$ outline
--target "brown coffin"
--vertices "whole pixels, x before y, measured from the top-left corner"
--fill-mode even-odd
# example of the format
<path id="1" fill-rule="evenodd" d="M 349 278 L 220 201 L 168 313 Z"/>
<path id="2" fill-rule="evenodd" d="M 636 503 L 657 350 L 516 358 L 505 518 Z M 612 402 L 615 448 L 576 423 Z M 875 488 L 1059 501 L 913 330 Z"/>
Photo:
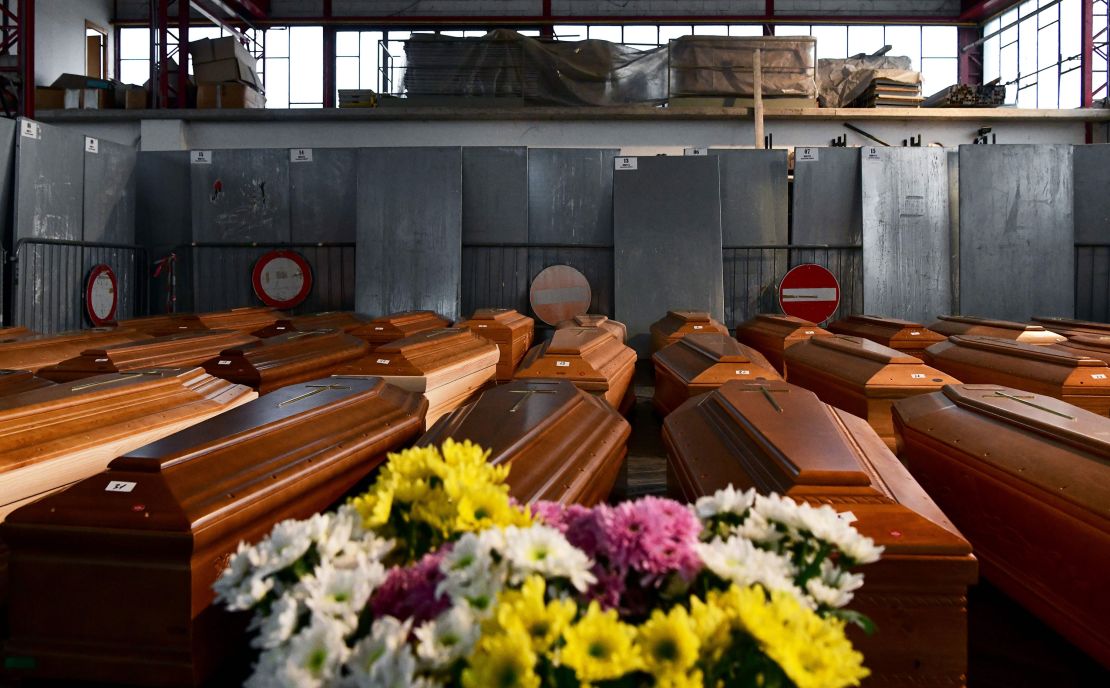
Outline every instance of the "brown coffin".
<path id="1" fill-rule="evenodd" d="M 352 311 L 328 311 L 318 313 L 289 317 L 289 323 L 299 331 L 308 331 L 322 329 L 339 329 L 348 333 L 368 323 L 370 319 L 366 316 Z"/>
<path id="2" fill-rule="evenodd" d="M 516 373 L 516 379 L 564 379 L 574 383 L 579 389 L 603 397 L 613 408 L 620 408 L 631 383 L 635 369 L 636 355 L 634 350 L 618 341 L 608 333 L 598 328 L 565 328 L 555 331 L 551 340 L 533 347 L 525 357 Z"/>
<path id="3" fill-rule="evenodd" d="M 971 541 L 982 564 L 984 576 L 1106 666 L 1110 666 L 1110 597 L 1104 589 L 1110 577 L 1110 421 L 1050 397 L 998 386 L 958 385 L 944 388 L 943 392 L 909 399 L 895 404 L 895 422 L 909 469 Z"/>
<path id="4" fill-rule="evenodd" d="M 1071 354 L 1093 358 L 1104 361 L 1110 366 L 1110 335 L 1079 334 L 1069 338 L 1069 340 L 1049 347 L 1049 348 Z"/>
<path id="5" fill-rule="evenodd" d="M 728 334 L 728 329 L 723 324 L 715 320 L 707 312 L 684 310 L 669 310 L 665 317 L 652 324 L 650 328 L 653 353 L 689 334 L 696 333 L 714 332 Z"/>
<path id="6" fill-rule="evenodd" d="M 224 686 L 238 676 L 227 664 L 241 660 L 247 646 L 242 615 L 232 616 L 213 605 L 212 585 L 241 541 L 256 542 L 282 519 L 307 517 L 334 504 L 384 459 L 385 453 L 415 438 L 422 429 L 424 400 L 374 379 L 332 378 L 284 388 L 217 418 L 131 452 L 112 462 L 107 471 L 12 514 L 1 532 L 11 548 L 11 638 L 5 652 L 34 661 L 28 677 L 160 686 L 193 686 L 209 680 Z M 106 491 L 108 484 L 123 485 L 120 491 Z"/>
<path id="7" fill-rule="evenodd" d="M 394 341 L 427 331 L 449 327 L 450 322 L 432 311 L 421 310 L 402 312 L 380 317 L 349 331 L 349 333 L 362 338 L 370 344 L 372 350 Z"/>
<path id="8" fill-rule="evenodd" d="M 534 333 L 534 320 L 530 317 L 525 316 L 513 309 L 495 308 L 477 309 L 469 320 L 460 321 L 455 327 L 468 327 L 476 334 L 491 340 L 497 345 L 500 351 L 500 358 L 497 366 L 496 379 L 500 381 L 511 380 L 517 367 L 532 344 Z"/>
<path id="9" fill-rule="evenodd" d="M 851 315 L 831 324 L 828 329 L 835 334 L 842 334 L 864 338 L 921 359 L 925 348 L 937 342 L 944 341 L 947 337 L 927 329 L 921 324 L 899 319 L 864 315 Z"/>
<path id="10" fill-rule="evenodd" d="M 166 335 L 123 344 L 99 347 L 87 347 L 77 356 L 40 370 L 40 376 L 56 382 L 67 382 L 101 374 L 138 370 L 155 367 L 189 367 L 202 364 L 226 349 L 258 343 L 258 338 L 238 332 L 218 330 L 198 330 Z"/>
<path id="11" fill-rule="evenodd" d="M 1055 317 L 1033 317 L 1032 323 L 1043 327 L 1053 332 L 1070 338 L 1081 335 L 1095 335 L 1110 336 L 1110 323 L 1097 322 Z"/>
<path id="12" fill-rule="evenodd" d="M 710 333 L 695 333 L 685 337 L 655 353 L 653 359 L 655 374 L 653 405 L 659 414 L 665 416 L 689 398 L 715 389 L 729 380 L 782 380 L 780 376 L 761 353 L 738 342 L 728 334 Z"/>
<path id="13" fill-rule="evenodd" d="M 959 379 L 927 365 L 919 359 L 868 340 L 844 335 L 835 335 L 831 337 L 816 337 L 800 343 L 784 352 L 788 371 L 787 380 L 792 384 L 807 388 L 826 403 L 865 419 L 891 449 L 896 450 L 896 439 L 892 424 L 891 409 L 892 402 L 911 396 L 938 391 L 943 385 L 959 383 Z"/>
<path id="14" fill-rule="evenodd" d="M 36 336 L 16 341 L 0 344 L 0 368 L 5 369 L 27 370 L 36 372 L 40 369 L 79 355 L 86 349 L 93 347 L 103 347 L 150 339 L 148 335 L 132 329 L 105 327 L 65 332 L 54 335 Z"/>
<path id="15" fill-rule="evenodd" d="M 812 337 L 832 336 L 832 333 L 811 322 L 791 316 L 772 314 L 758 314 L 752 319 L 738 325 L 735 337 L 742 343 L 755 349 L 764 355 L 780 374 L 785 374 L 785 364 L 783 358 L 783 351 Z"/>
<path id="16" fill-rule="evenodd" d="M 203 325 L 209 329 L 216 330 L 233 330 L 249 334 L 275 324 L 281 318 L 285 318 L 284 314 L 270 307 L 259 306 L 261 307 L 244 307 L 221 311 L 202 313 L 198 313 L 197 316 Z"/>
<path id="17" fill-rule="evenodd" d="M 625 324 L 608 318 L 607 316 L 598 314 L 584 314 L 575 316 L 571 319 L 562 321 L 556 324 L 556 329 L 563 329 L 569 327 L 597 327 L 606 330 L 615 337 L 622 343 L 627 343 L 627 328 Z"/>
<path id="18" fill-rule="evenodd" d="M 626 453 L 626 444 L 631 431 L 628 422 L 606 402 L 577 388 L 567 380 L 518 380 L 488 389 L 475 401 L 444 416 L 417 442 L 417 446 L 440 445 L 445 439 L 470 440 L 491 451 L 490 461 L 495 464 L 509 464 L 511 468 L 508 478 L 511 496 L 524 503 L 546 500 L 591 506 L 608 498 Z"/>
<path id="19" fill-rule="evenodd" d="M 118 321 L 117 325 L 122 328 L 127 328 L 139 331 L 151 337 L 164 336 L 181 332 L 196 331 L 209 329 L 196 314 L 188 313 L 174 313 L 136 318 Z"/>
<path id="20" fill-rule="evenodd" d="M 663 438 L 669 453 L 668 486 L 674 496 L 690 501 L 732 484 L 739 489 L 755 488 L 762 493 L 776 492 L 816 505 L 829 504 L 839 512 L 849 511 L 857 517 L 856 528 L 886 548 L 880 562 L 861 568 L 867 582 L 849 606 L 873 618 L 879 631 L 870 638 L 853 627 L 849 632 L 853 642 L 863 653 L 873 676 L 864 686 L 963 686 L 967 663 L 966 591 L 977 575 L 976 560 L 964 538 L 863 420 L 820 402 L 812 392 L 781 382 L 758 383 L 731 381 L 712 392 L 687 401 L 664 420 Z"/>
<path id="21" fill-rule="evenodd" d="M 495 374 L 500 352 L 494 343 L 466 329 L 445 328 L 425 332 L 388 343 L 366 356 L 341 367 L 336 374 L 378 376 L 388 383 L 409 391 L 423 394 L 428 401 L 426 424 L 431 425 L 441 416 L 468 402 Z"/>
<path id="22" fill-rule="evenodd" d="M 961 335 L 979 335 L 1011 340 L 1030 345 L 1051 345 L 1062 341 L 1067 338 L 1046 329 L 1040 325 L 1031 325 L 1023 323 L 966 316 L 939 316 L 938 320 L 929 326 L 933 331 L 946 336 Z"/>
<path id="23" fill-rule="evenodd" d="M 0 370 L 0 396 L 7 396 L 52 386 L 53 382 L 36 376 L 29 371 L 21 370 Z"/>
<path id="24" fill-rule="evenodd" d="M 340 367 L 366 354 L 370 348 L 364 341 L 338 330 L 322 330 L 306 332 L 292 332 L 264 339 L 261 345 L 250 344 L 225 350 L 202 365 L 211 374 L 230 381 L 248 386 L 264 394 L 289 385 L 329 375 Z"/>
<path id="25" fill-rule="evenodd" d="M 957 335 L 926 350 L 926 359 L 929 364 L 958 378 L 965 383 L 1002 385 L 1057 398 L 1103 416 L 1110 415 L 1110 370 L 1106 362 L 1082 354 L 1062 351 L 1054 347 L 1027 345 L 1009 340 L 969 335 L 963 336 Z"/>
<path id="26" fill-rule="evenodd" d="M 0 328 L 0 343 L 4 343 L 17 341 L 35 336 L 38 334 L 25 327 L 15 326 L 17 327 L 6 327 Z"/>

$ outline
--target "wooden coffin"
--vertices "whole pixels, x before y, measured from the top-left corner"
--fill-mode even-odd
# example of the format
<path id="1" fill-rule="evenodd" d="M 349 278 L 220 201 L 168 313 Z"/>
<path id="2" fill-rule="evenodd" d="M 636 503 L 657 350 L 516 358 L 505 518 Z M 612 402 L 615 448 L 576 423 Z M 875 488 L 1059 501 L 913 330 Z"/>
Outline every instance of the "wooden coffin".
<path id="1" fill-rule="evenodd" d="M 832 333 L 861 337 L 913 356 L 923 360 L 924 349 L 937 342 L 944 341 L 947 337 L 927 329 L 921 324 L 899 319 L 865 315 L 852 315 L 832 323 L 828 328 Z"/>
<path id="2" fill-rule="evenodd" d="M 338 329 L 349 333 L 354 330 L 368 323 L 370 319 L 366 316 L 352 311 L 328 311 L 311 314 L 293 316 L 288 319 L 290 324 L 299 331 L 308 331 L 322 329 Z"/>
<path id="3" fill-rule="evenodd" d="M 364 341 L 338 330 L 321 330 L 305 332 L 292 332 L 264 339 L 260 345 L 250 344 L 225 350 L 203 364 L 204 369 L 211 374 L 230 381 L 248 386 L 262 394 L 293 384 L 329 375 L 340 367 L 366 354 L 370 348 Z"/>
<path id="4" fill-rule="evenodd" d="M 362 338 L 370 344 L 372 350 L 394 341 L 432 330 L 449 327 L 450 322 L 433 311 L 420 310 L 401 312 L 377 318 L 349 331 L 349 333 Z"/>
<path id="5" fill-rule="evenodd" d="M 688 502 L 732 484 L 738 489 L 756 488 L 761 493 L 777 492 L 815 505 L 828 504 L 840 512 L 851 512 L 856 517 L 855 528 L 885 548 L 881 561 L 862 568 L 867 581 L 848 607 L 870 616 L 880 630 L 870 638 L 853 627 L 848 633 L 873 673 L 864 686 L 963 686 L 967 663 L 966 590 L 977 578 L 977 565 L 970 546 L 863 419 L 824 404 L 810 391 L 781 382 L 729 382 L 710 393 L 689 400 L 664 419 L 663 438 L 669 454 L 668 485 L 673 495 Z"/>
<path id="6" fill-rule="evenodd" d="M 784 354 L 788 371 L 787 380 L 792 384 L 807 388 L 826 403 L 865 419 L 891 449 L 896 449 L 896 439 L 892 424 L 891 407 L 893 402 L 906 397 L 938 391 L 943 385 L 959 383 L 959 379 L 927 365 L 919 359 L 868 340 L 844 335 L 835 335 L 831 337 L 815 337 L 791 347 Z"/>
<path id="7" fill-rule="evenodd" d="M 709 313 L 700 311 L 680 310 L 669 310 L 665 317 L 652 324 L 650 328 L 653 353 L 689 334 L 696 333 L 714 332 L 728 334 L 728 328 L 711 317 Z"/>
<path id="8" fill-rule="evenodd" d="M 1110 336 L 1110 323 L 1088 321 L 1057 317 L 1042 317 L 1032 317 L 1032 324 L 1039 325 L 1053 332 L 1069 338 L 1081 335 L 1095 335 Z"/>
<path id="9" fill-rule="evenodd" d="M 385 344 L 370 354 L 341 367 L 336 374 L 376 376 L 403 389 L 423 394 L 428 401 L 426 424 L 431 425 L 441 416 L 468 402 L 495 374 L 500 352 L 495 344 L 467 329 L 444 328 L 421 333 Z"/>
<path id="10" fill-rule="evenodd" d="M 7 396 L 52 386 L 53 382 L 36 376 L 29 371 L 21 370 L 0 370 L 0 396 Z"/>
<path id="11" fill-rule="evenodd" d="M 118 327 L 133 329 L 152 337 L 164 336 L 181 332 L 205 330 L 209 329 L 196 314 L 188 313 L 172 313 L 121 320 L 117 322 Z"/>
<path id="12" fill-rule="evenodd" d="M 1038 345 L 1051 345 L 1062 341 L 1067 338 L 1041 326 L 1009 321 L 996 320 L 967 316 L 939 316 L 937 321 L 928 327 L 933 331 L 946 336 L 961 335 L 979 335 L 1011 340 L 1025 344 Z"/>
<path id="13" fill-rule="evenodd" d="M 781 377 L 760 352 L 738 342 L 728 334 L 710 333 L 698 333 L 689 335 L 655 353 L 653 359 L 655 374 L 653 405 L 659 414 L 665 416 L 689 398 L 715 389 L 729 380 L 781 380 Z"/>
<path id="14" fill-rule="evenodd" d="M 79 355 L 85 350 L 92 347 L 103 347 L 150 339 L 148 335 L 133 329 L 105 327 L 65 332 L 54 335 L 35 336 L 20 340 L 6 343 L 0 343 L 0 368 L 7 369 L 27 370 L 35 372 L 40 369 Z"/>
<path id="15" fill-rule="evenodd" d="M 23 503 L 104 470 L 108 462 L 120 454 L 194 424 L 255 398 L 254 390 L 210 376 L 201 369 L 162 369 L 131 373 L 111 374 L 0 398 L 0 518 Z"/>
<path id="16" fill-rule="evenodd" d="M 159 686 L 230 685 L 240 675 L 232 668 L 248 651 L 243 615 L 232 616 L 213 605 L 212 585 L 241 541 L 256 542 L 282 519 L 307 517 L 334 504 L 384 459 L 386 453 L 414 439 L 422 429 L 424 399 L 372 379 L 326 378 L 281 389 L 222 416 L 123 455 L 100 474 L 10 515 L 1 532 L 11 548 L 11 636 L 5 652 L 28 659 L 27 677 Z"/>
<path id="17" fill-rule="evenodd" d="M 808 321 L 791 316 L 772 314 L 758 314 L 752 319 L 738 325 L 735 337 L 742 343 L 755 349 L 764 355 L 780 374 L 786 373 L 783 355 L 785 350 L 812 337 L 821 337 L 832 336 L 832 333 Z"/>
<path id="18" fill-rule="evenodd" d="M 139 370 L 156 367 L 187 367 L 199 365 L 216 356 L 223 350 L 258 343 L 258 338 L 239 332 L 219 330 L 188 331 L 109 346 L 94 346 L 84 349 L 81 354 L 39 371 L 40 376 L 56 382 L 67 382 L 101 374 Z"/>
<path id="19" fill-rule="evenodd" d="M 498 381 L 511 380 L 517 367 L 532 344 L 534 333 L 534 321 L 531 317 L 525 316 L 513 309 L 497 308 L 477 309 L 470 319 L 461 321 L 455 327 L 468 327 L 478 335 L 491 340 L 497 345 L 500 351 L 500 357 L 495 376 Z"/>
<path id="20" fill-rule="evenodd" d="M 626 445 L 631 430 L 627 421 L 603 399 L 580 390 L 567 380 L 517 380 L 487 389 L 478 399 L 440 418 L 418 442 L 418 446 L 439 445 L 448 438 L 470 440 L 491 451 L 490 462 L 512 466 L 507 480 L 512 497 L 523 503 L 545 500 L 591 506 L 607 499 L 627 452 Z"/>
<path id="21" fill-rule="evenodd" d="M 25 327 L 16 326 L 14 327 L 6 327 L 0 328 L 0 343 L 4 343 L 17 341 L 35 336 L 38 334 Z"/>
<path id="22" fill-rule="evenodd" d="M 1077 352 L 1071 353 L 1052 347 L 1028 345 L 1008 340 L 970 335 L 957 335 L 926 350 L 926 360 L 931 365 L 956 377 L 965 383 L 1002 385 L 1057 398 L 1103 416 L 1110 415 L 1110 368 L 1106 362 Z"/>
<path id="23" fill-rule="evenodd" d="M 1110 366 L 1110 335 L 1080 334 L 1071 337 L 1066 341 L 1050 347 L 1050 348 L 1074 355 L 1078 355 L 1097 359 L 1105 362 Z"/>
<path id="24" fill-rule="evenodd" d="M 562 321 L 556 324 L 556 329 L 563 329 L 569 327 L 597 327 L 607 331 L 623 343 L 627 343 L 627 328 L 625 324 L 608 318 L 607 316 L 598 314 L 585 314 L 578 315 L 571 319 Z"/>
<path id="25" fill-rule="evenodd" d="M 285 314 L 270 307 L 261 306 L 257 307 L 244 307 L 221 311 L 202 313 L 198 313 L 197 317 L 206 328 L 214 330 L 232 330 L 250 334 L 254 332 L 274 325 L 279 319 L 284 318 Z"/>
<path id="26" fill-rule="evenodd" d="M 905 400 L 895 405 L 895 420 L 908 468 L 971 541 L 986 578 L 1106 666 L 1110 667 L 1110 597 L 1104 590 L 1110 575 L 1110 420 L 1047 396 L 994 385 L 955 385 L 937 393 Z"/>
<path id="27" fill-rule="evenodd" d="M 613 408 L 620 408 L 629 389 L 635 370 L 636 354 L 634 350 L 618 341 L 608 333 L 598 328 L 565 328 L 554 332 L 550 340 L 534 347 L 528 352 L 517 371 L 516 379 L 564 379 L 572 382 L 579 388 L 589 393 L 603 397 Z"/>

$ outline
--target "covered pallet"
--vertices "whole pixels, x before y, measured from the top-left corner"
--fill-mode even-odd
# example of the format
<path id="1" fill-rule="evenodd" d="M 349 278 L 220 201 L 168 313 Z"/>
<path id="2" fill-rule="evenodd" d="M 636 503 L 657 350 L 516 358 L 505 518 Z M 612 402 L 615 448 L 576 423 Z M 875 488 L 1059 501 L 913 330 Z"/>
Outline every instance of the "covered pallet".
<path id="1" fill-rule="evenodd" d="M 663 438 L 669 455 L 668 486 L 673 496 L 688 502 L 730 485 L 763 493 L 776 492 L 817 506 L 824 504 L 856 516 L 855 528 L 885 548 L 881 561 L 865 568 L 866 583 L 848 607 L 869 615 L 881 631 L 869 637 L 852 628 L 849 632 L 873 674 L 868 683 L 877 686 L 963 686 L 967 665 L 966 591 L 976 579 L 977 567 L 969 544 L 864 421 L 821 402 L 812 392 L 781 382 L 731 382 L 704 396 L 687 401 L 664 420 Z"/>
<path id="2" fill-rule="evenodd" d="M 476 310 L 470 319 L 460 321 L 455 327 L 471 329 L 476 334 L 492 341 L 499 347 L 500 357 L 497 367 L 496 380 L 501 381 L 511 380 L 517 367 L 532 344 L 534 333 L 534 321 L 531 317 L 525 316 L 513 309 L 501 308 L 485 308 Z"/>
<path id="3" fill-rule="evenodd" d="M 264 394 L 289 385 L 329 375 L 340 367 L 366 354 L 370 348 L 364 341 L 338 330 L 322 330 L 303 332 L 291 332 L 264 339 L 261 344 L 249 344 L 224 350 L 203 364 L 206 371 L 215 376 L 250 387 Z"/>
<path id="4" fill-rule="evenodd" d="M 133 329 L 104 327 L 85 330 L 76 330 L 53 335 L 31 337 L 11 342 L 0 343 L 0 369 L 28 370 L 33 372 L 79 355 L 86 349 L 94 347 L 104 347 L 150 339 L 148 335 Z"/>
<path id="5" fill-rule="evenodd" d="M 603 397 L 612 406 L 619 409 L 627 403 L 625 399 L 634 374 L 636 357 L 635 351 L 599 328 L 581 328 L 573 327 L 556 330 L 551 340 L 533 347 L 525 357 L 516 374 L 516 379 L 559 379 L 568 380 L 584 391 Z"/>
<path id="6" fill-rule="evenodd" d="M 556 324 L 556 329 L 563 329 L 569 327 L 596 327 L 607 331 L 623 343 L 627 343 L 627 328 L 625 324 L 611 319 L 604 315 L 596 314 L 582 314 Z"/>
<path id="7" fill-rule="evenodd" d="M 921 359 L 924 355 L 924 349 L 933 344 L 945 340 L 946 336 L 932 331 L 917 323 L 899 319 L 865 315 L 850 315 L 831 324 L 828 328 L 832 333 L 861 337 Z"/>
<path id="8" fill-rule="evenodd" d="M 821 337 L 832 336 L 832 333 L 811 322 L 791 316 L 774 314 L 758 314 L 753 318 L 737 326 L 736 337 L 740 342 L 757 350 L 764 355 L 780 374 L 785 372 L 783 354 L 785 350 L 812 337 Z"/>
<path id="9" fill-rule="evenodd" d="M 0 370 L 0 396 L 7 396 L 52 386 L 53 382 L 37 376 L 29 371 L 21 370 Z"/>
<path id="10" fill-rule="evenodd" d="M 1040 325 L 1032 325 L 1023 323 L 966 316 L 939 316 L 938 320 L 928 327 L 933 331 L 946 336 L 959 335 L 978 335 L 1013 340 L 1024 344 L 1039 345 L 1049 345 L 1063 341 L 1066 337 L 1046 329 Z"/>
<path id="11" fill-rule="evenodd" d="M 905 400 L 895 405 L 895 424 L 901 437 L 902 457 L 913 474 L 971 541 L 986 578 L 1106 666 L 1110 666 L 1110 596 L 1105 594 L 1106 581 L 1110 579 L 1110 420 L 1047 396 L 995 385 L 955 385 L 937 393 Z"/>
<path id="12" fill-rule="evenodd" d="M 580 390 L 567 380 L 517 380 L 485 390 L 475 401 L 440 418 L 418 442 L 418 446 L 439 445 L 448 438 L 470 440 L 491 451 L 490 462 L 511 466 L 507 481 L 512 497 L 523 503 L 545 500 L 591 506 L 607 499 L 627 452 L 626 445 L 631 429 L 627 421 L 603 399 Z"/>
<path id="13" fill-rule="evenodd" d="M 11 630 L 6 652 L 29 659 L 28 676 L 70 684 L 89 681 L 139 685 L 190 686 L 234 684 L 246 662 L 246 619 L 214 606 L 212 586 L 241 541 L 256 542 L 282 519 L 307 517 L 334 504 L 384 460 L 386 452 L 404 446 L 421 432 L 424 399 L 372 379 L 331 378 L 286 387 L 215 419 L 143 447 L 126 451 L 103 472 L 11 515 L 0 533 L 11 548 Z"/>
<path id="14" fill-rule="evenodd" d="M 1042 317 L 1032 317 L 1032 324 L 1039 325 L 1056 333 L 1069 338 L 1083 335 L 1110 336 L 1110 323 L 1088 321 L 1057 317 Z"/>
<path id="15" fill-rule="evenodd" d="M 421 333 L 448 327 L 450 322 L 433 311 L 417 310 L 396 313 L 376 318 L 349 331 L 349 333 L 364 339 L 374 350 L 386 344 Z"/>
<path id="16" fill-rule="evenodd" d="M 653 405 L 659 414 L 665 416 L 691 397 L 711 391 L 731 380 L 781 380 L 781 377 L 760 352 L 738 342 L 728 334 L 710 333 L 695 333 L 685 337 L 655 353 L 652 358 L 655 374 Z"/>
<path id="17" fill-rule="evenodd" d="M 701 311 L 679 310 L 669 310 L 665 317 L 652 324 L 650 328 L 653 353 L 689 334 L 695 333 L 712 332 L 727 334 L 729 330 L 724 325 L 711 317 L 709 313 Z"/>

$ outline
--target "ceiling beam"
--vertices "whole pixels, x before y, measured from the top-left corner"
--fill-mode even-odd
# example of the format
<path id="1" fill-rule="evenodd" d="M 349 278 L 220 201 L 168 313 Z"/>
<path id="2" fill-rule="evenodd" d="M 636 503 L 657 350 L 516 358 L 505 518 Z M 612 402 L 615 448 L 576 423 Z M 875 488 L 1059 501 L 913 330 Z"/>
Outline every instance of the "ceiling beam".
<path id="1" fill-rule="evenodd" d="M 1023 0 L 962 0 L 960 21 L 969 21 L 982 22 L 1020 3 Z"/>

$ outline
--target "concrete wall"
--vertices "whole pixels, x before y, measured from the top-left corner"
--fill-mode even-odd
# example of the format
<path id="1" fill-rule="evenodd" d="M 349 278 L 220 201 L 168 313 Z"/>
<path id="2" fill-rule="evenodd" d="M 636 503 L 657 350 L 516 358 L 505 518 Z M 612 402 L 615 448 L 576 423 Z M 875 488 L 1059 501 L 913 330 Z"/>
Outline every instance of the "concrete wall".
<path id="1" fill-rule="evenodd" d="M 108 75 L 112 77 L 114 70 L 115 40 L 111 25 L 113 10 L 113 0 L 51 0 L 36 3 L 35 14 L 35 80 L 37 85 L 48 86 L 62 73 L 84 74 L 86 66 L 85 35 L 85 21 L 88 20 L 107 30 L 108 53 L 107 57 Z"/>

